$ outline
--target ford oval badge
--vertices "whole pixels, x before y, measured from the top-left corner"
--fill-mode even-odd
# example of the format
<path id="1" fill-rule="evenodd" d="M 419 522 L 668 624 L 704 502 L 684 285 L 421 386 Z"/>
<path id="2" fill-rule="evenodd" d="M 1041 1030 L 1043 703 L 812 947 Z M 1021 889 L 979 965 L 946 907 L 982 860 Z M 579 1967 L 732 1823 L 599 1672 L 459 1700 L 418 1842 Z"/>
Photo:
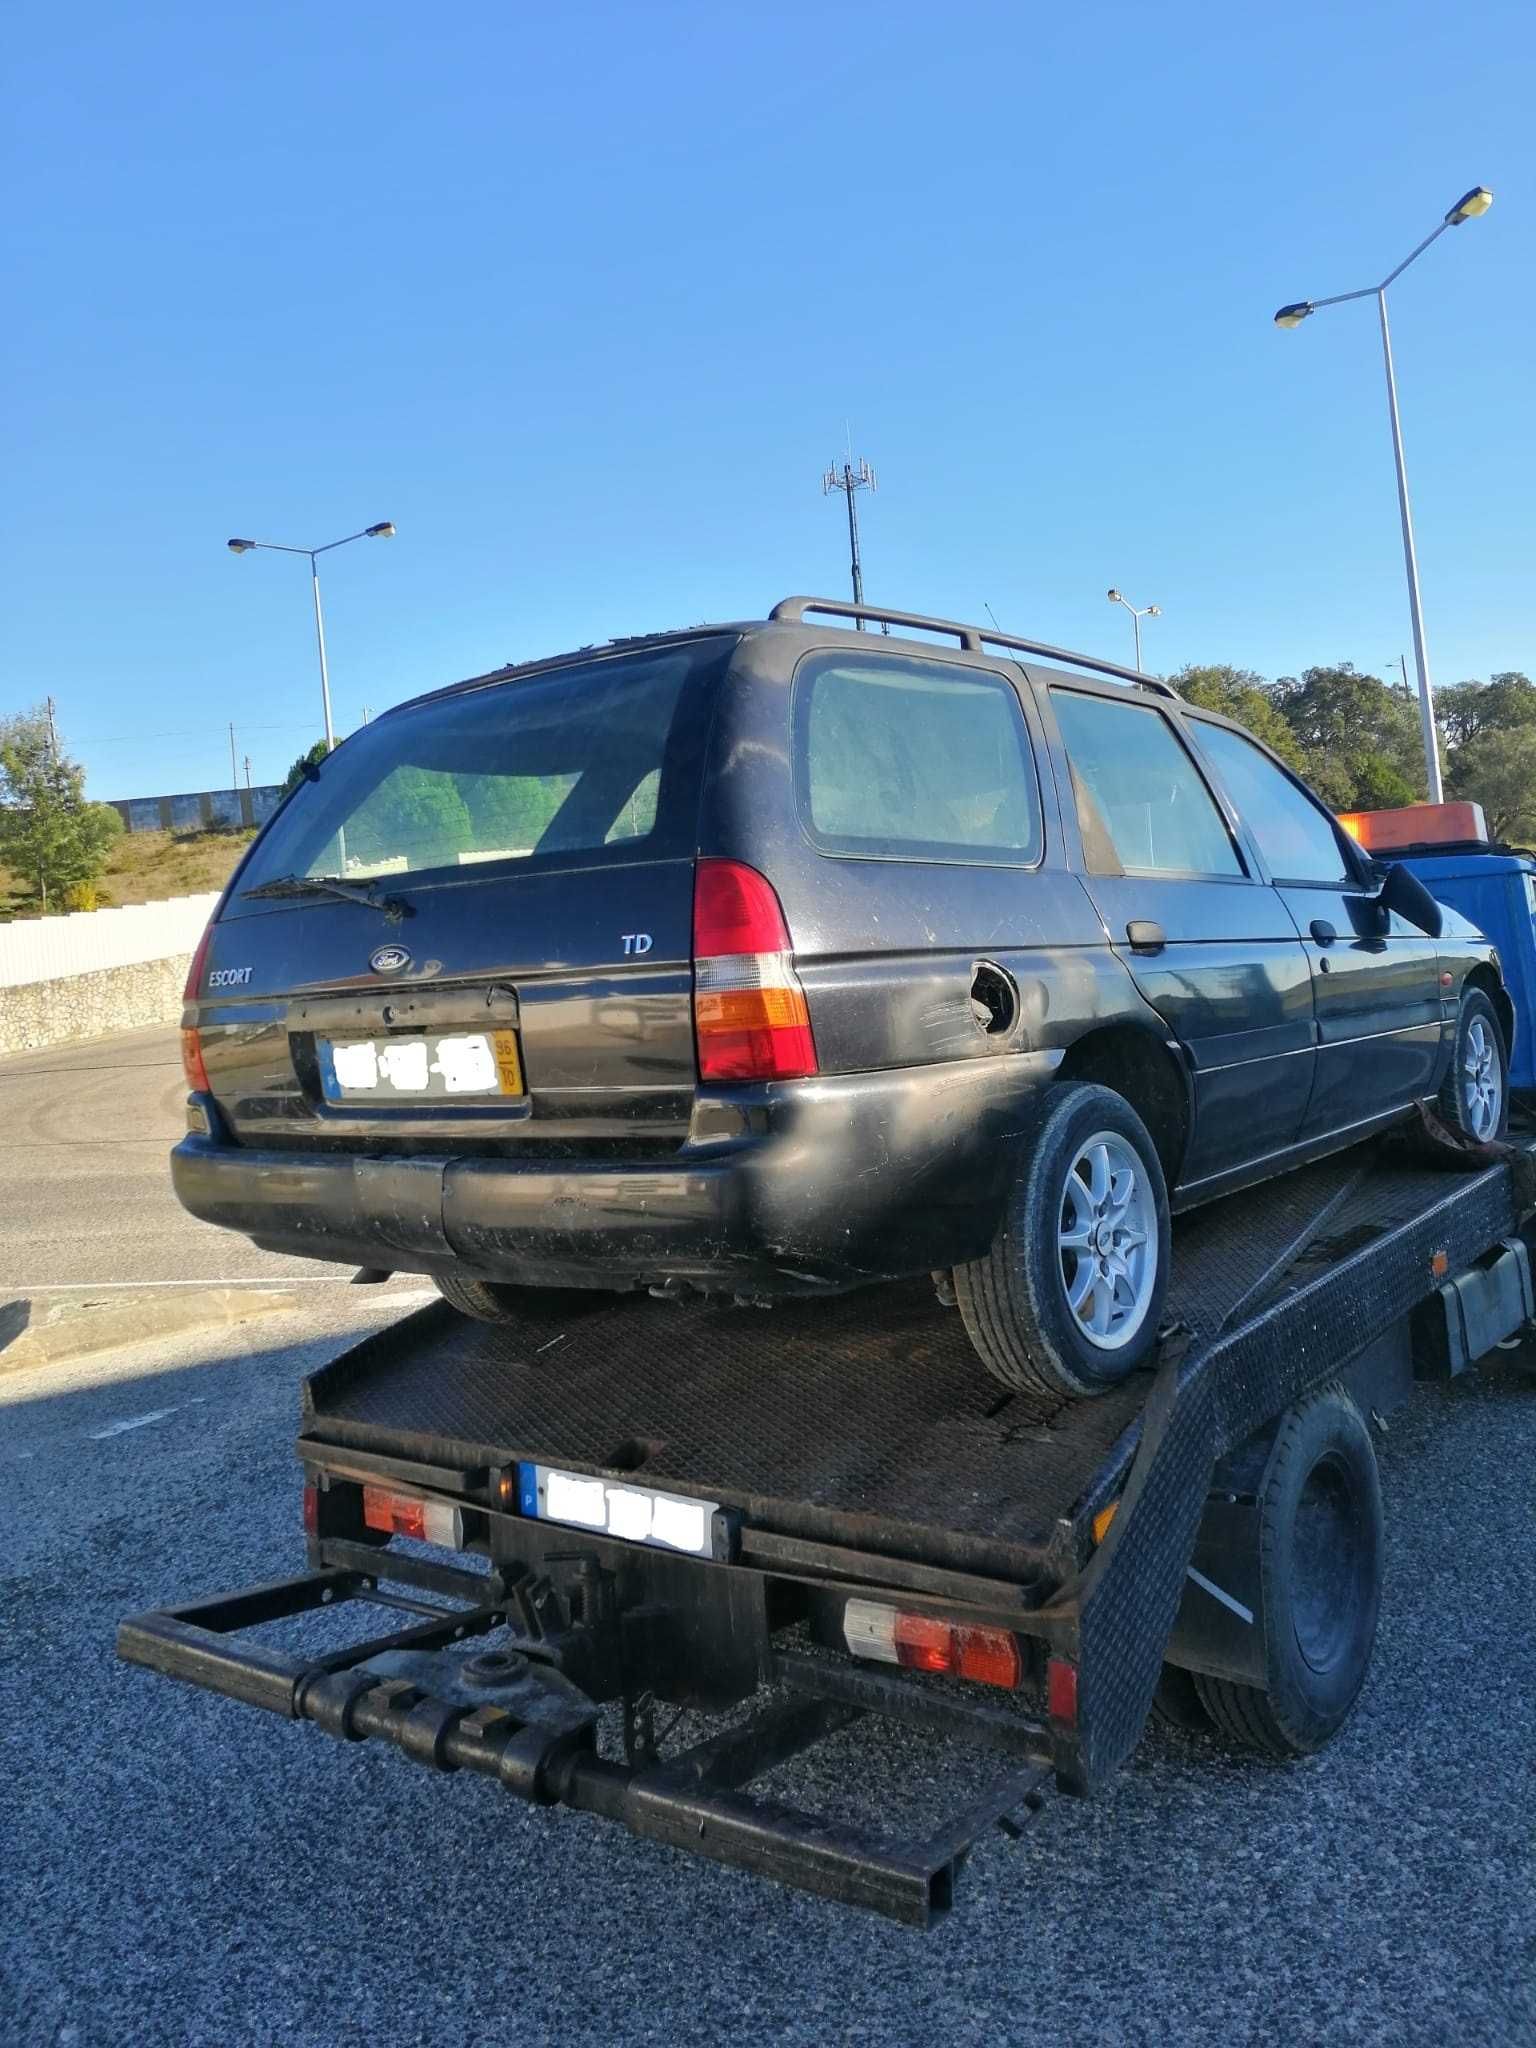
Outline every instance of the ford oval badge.
<path id="1" fill-rule="evenodd" d="M 400 972 L 411 964 L 412 955 L 405 949 L 396 945 L 386 945 L 374 951 L 370 958 L 370 967 L 375 973 L 388 974 Z"/>

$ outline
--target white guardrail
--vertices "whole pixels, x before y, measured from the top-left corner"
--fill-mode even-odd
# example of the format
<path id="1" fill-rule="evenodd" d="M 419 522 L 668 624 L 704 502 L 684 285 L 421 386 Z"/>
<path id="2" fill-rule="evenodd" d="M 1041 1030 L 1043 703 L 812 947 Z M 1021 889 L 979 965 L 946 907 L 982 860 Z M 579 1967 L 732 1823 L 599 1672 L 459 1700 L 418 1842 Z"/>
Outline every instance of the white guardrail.
<path id="1" fill-rule="evenodd" d="M 0 924 L 0 987 L 21 986 L 188 954 L 194 951 L 219 897 L 219 891 L 136 905 Z"/>

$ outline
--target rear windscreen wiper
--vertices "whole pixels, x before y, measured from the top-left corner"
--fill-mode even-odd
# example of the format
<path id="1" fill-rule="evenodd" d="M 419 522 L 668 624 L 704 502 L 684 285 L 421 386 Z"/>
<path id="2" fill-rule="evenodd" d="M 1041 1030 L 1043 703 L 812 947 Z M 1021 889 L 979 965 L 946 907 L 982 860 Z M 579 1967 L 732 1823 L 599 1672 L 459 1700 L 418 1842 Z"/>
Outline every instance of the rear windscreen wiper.
<path id="1" fill-rule="evenodd" d="M 243 898 L 275 898 L 316 894 L 356 903 L 383 911 L 391 923 L 415 915 L 414 906 L 400 897 L 379 893 L 371 882 L 352 882 L 340 878 L 294 875 L 279 878 L 240 892 Z"/>

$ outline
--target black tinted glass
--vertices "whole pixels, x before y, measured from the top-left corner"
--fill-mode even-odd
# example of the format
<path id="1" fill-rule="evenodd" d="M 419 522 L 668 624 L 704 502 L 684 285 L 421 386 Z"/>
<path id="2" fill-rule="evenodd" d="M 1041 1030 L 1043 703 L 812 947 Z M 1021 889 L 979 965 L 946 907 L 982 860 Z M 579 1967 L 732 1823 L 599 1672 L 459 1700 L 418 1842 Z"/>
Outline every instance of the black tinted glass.
<path id="1" fill-rule="evenodd" d="M 431 700 L 387 714 L 354 733 L 270 825 L 241 880 L 243 889 L 289 874 L 357 879 L 454 871 L 489 863 L 613 862 L 693 851 L 703 716 L 698 692 L 724 663 L 725 642 L 692 643 L 566 668 Z"/>
<path id="2" fill-rule="evenodd" d="M 1041 842 L 1038 791 L 1019 700 L 1007 679 L 987 672 L 899 655 L 840 651 L 807 656 L 796 678 L 797 780 L 801 814 L 822 847 L 873 857 L 922 858 L 1026 865 L 1038 858 Z"/>
<path id="3" fill-rule="evenodd" d="M 1192 758 L 1163 714 L 1145 706 L 1062 690 L 1052 690 L 1052 702 L 1072 768 L 1085 838 L 1091 845 L 1107 838 L 1125 870 L 1211 875 L 1238 875 L 1244 871 L 1226 825 Z"/>
<path id="4" fill-rule="evenodd" d="M 1245 737 L 1213 724 L 1196 722 L 1197 741 L 1210 757 L 1231 801 L 1248 828 L 1275 879 L 1338 884 L 1348 879 L 1347 863 L 1332 819 L 1267 756 Z"/>

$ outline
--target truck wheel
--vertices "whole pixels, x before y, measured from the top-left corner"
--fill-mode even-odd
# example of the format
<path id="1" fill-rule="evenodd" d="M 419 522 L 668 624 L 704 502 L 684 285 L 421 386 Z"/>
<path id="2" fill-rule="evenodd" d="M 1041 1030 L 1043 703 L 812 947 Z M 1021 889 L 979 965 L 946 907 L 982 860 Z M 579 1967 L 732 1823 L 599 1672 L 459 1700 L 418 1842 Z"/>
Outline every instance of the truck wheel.
<path id="1" fill-rule="evenodd" d="M 1284 1761 L 1313 1754 L 1330 1741 L 1350 1713 L 1367 1673 L 1377 1626 L 1382 1575 L 1383 1517 L 1378 1469 L 1368 1428 L 1354 1401 L 1336 1382 L 1289 1411 L 1280 1426 L 1257 1505 L 1261 1579 L 1267 1635 L 1266 1683 L 1262 1688 L 1196 1674 L 1196 1688 L 1220 1735 L 1233 1746 Z"/>
<path id="2" fill-rule="evenodd" d="M 1071 1083 L 1054 1090 L 991 1247 L 981 1259 L 953 1269 L 956 1298 L 972 1345 L 993 1376 L 1013 1390 L 1060 1400 L 1103 1393 L 1144 1363 L 1155 1346 L 1168 1277 L 1170 1233 L 1166 1185 L 1155 1148 L 1142 1120 L 1124 1098 L 1100 1084 Z"/>
<path id="3" fill-rule="evenodd" d="M 1509 1102 L 1506 1048 L 1492 1001 L 1480 989 L 1472 988 L 1464 992 L 1457 1017 L 1452 1063 L 1440 1090 L 1437 1107 L 1442 1118 L 1468 1137 L 1483 1143 L 1502 1138 L 1507 1130 Z"/>

